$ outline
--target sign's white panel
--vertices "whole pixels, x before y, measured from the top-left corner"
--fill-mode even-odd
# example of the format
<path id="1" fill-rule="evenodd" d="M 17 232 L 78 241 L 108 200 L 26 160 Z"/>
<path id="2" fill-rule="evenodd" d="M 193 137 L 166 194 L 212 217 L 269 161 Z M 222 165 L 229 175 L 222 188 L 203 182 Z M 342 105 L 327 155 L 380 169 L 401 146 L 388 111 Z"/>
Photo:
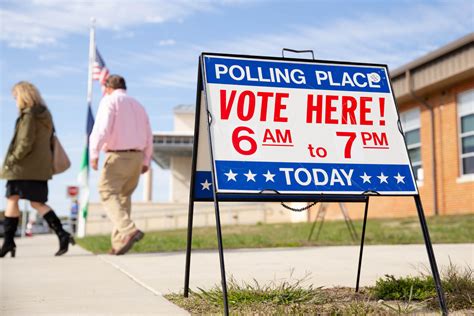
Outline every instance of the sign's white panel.
<path id="1" fill-rule="evenodd" d="M 375 191 L 381 194 L 414 195 L 417 190 L 403 136 L 399 128 L 397 111 L 390 84 L 387 68 L 383 66 L 327 62 L 309 62 L 259 58 L 203 55 L 204 81 L 208 111 L 212 117 L 210 131 L 214 161 L 201 164 L 201 142 L 198 158 L 198 172 L 213 163 L 216 173 L 218 193 L 239 193 L 252 194 L 267 190 L 273 190 L 285 194 L 360 194 L 367 191 Z M 195 192 L 213 190 L 212 185 L 204 181 L 196 181 Z M 207 116 L 201 108 L 201 124 L 207 124 Z M 206 141 L 208 136 L 207 131 L 200 134 L 200 141 Z"/>

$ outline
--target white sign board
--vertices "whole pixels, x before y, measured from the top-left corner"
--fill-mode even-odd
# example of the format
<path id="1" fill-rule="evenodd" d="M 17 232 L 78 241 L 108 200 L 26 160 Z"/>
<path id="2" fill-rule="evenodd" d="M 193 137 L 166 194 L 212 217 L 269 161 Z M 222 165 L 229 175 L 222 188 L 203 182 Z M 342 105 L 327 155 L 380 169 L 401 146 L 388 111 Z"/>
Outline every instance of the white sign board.
<path id="1" fill-rule="evenodd" d="M 399 127 L 398 116 L 386 66 L 350 63 L 301 61 L 273 58 L 202 54 L 203 82 L 208 109 L 201 108 L 201 125 L 208 124 L 206 109 L 211 115 L 210 135 L 214 167 L 217 182 L 216 187 L 217 193 L 234 193 L 253 194 L 268 190 L 272 190 L 284 194 L 326 194 L 351 195 L 374 191 L 382 195 L 416 195 L 417 190 L 404 139 Z M 195 187 L 196 194 L 214 190 L 209 170 L 199 162 L 204 154 L 200 146 L 198 154 L 198 174 Z M 208 139 L 207 129 L 200 126 L 200 144 Z"/>

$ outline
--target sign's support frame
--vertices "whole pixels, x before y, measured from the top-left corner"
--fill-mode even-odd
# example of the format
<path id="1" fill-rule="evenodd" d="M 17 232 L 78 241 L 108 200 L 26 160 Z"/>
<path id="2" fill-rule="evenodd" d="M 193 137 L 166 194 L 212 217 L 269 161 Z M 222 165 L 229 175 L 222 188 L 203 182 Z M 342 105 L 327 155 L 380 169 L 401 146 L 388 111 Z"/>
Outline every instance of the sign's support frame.
<path id="1" fill-rule="evenodd" d="M 359 285 L 361 269 L 363 252 L 365 238 L 366 226 L 367 218 L 368 214 L 369 198 L 368 196 L 367 199 L 365 206 L 363 224 L 361 235 L 361 239 L 359 256 L 358 267 L 357 277 L 356 284 L 356 290 L 354 291 L 358 292 L 359 290 Z"/>
<path id="2" fill-rule="evenodd" d="M 199 132 L 201 92 L 203 88 L 201 64 L 201 57 L 199 60 L 199 65 L 197 83 L 198 91 L 196 99 L 197 105 L 195 123 L 195 135 L 193 147 L 192 175 L 190 183 L 190 194 L 188 216 L 187 248 L 186 255 L 185 278 L 184 297 L 189 297 L 190 266 L 192 242 L 192 229 L 195 199 L 194 194 L 195 176 L 197 164 L 197 155 L 199 139 Z M 217 195 L 217 191 L 214 184 L 213 187 L 213 197 L 216 221 L 216 228 L 221 276 L 221 282 L 223 294 L 224 310 L 224 314 L 227 316 L 229 315 L 227 288 L 224 257 L 223 249 L 222 234 L 219 205 L 219 201 Z M 215 185 L 217 180 L 215 174 L 214 165 L 212 164 L 212 180 Z M 209 144 L 211 161 L 213 161 L 212 144 L 210 136 L 209 138 Z M 208 135 L 210 135 L 210 130 L 211 118 L 208 112 Z"/>
<path id="3" fill-rule="evenodd" d="M 447 305 L 445 299 L 444 293 L 442 287 L 440 277 L 434 253 L 425 216 L 420 196 L 419 194 L 414 196 L 415 202 L 420 223 L 422 230 L 426 248 L 428 255 L 431 269 L 435 283 L 436 290 L 439 302 L 443 315 L 447 315 L 448 313 Z"/>
<path id="4" fill-rule="evenodd" d="M 311 241 L 311 239 L 319 219 L 320 219 L 319 225 L 316 234 L 315 240 L 317 241 L 318 239 L 324 223 L 327 210 L 327 206 L 325 203 L 321 203 L 318 210 L 317 214 L 313 222 L 313 224 L 310 230 L 310 233 L 308 237 L 308 241 Z M 338 203 L 342 214 L 352 241 L 356 241 L 357 237 L 357 232 L 349 216 L 348 217 L 347 211 L 341 202 Z"/>
<path id="5" fill-rule="evenodd" d="M 194 137 L 192 169 L 189 200 L 187 242 L 185 268 L 184 298 L 189 296 L 189 287 L 192 241 L 192 234 L 194 210 L 194 204 L 196 200 L 194 193 L 195 179 L 197 168 L 197 157 L 199 138 L 199 130 L 201 106 L 201 95 L 204 88 L 202 67 L 203 65 L 203 53 L 199 59 L 197 85 L 195 131 Z M 240 198 L 240 194 L 229 195 L 230 197 L 223 200 L 221 196 L 217 193 L 216 184 L 217 182 L 213 157 L 212 143 L 210 129 L 212 118 L 208 111 L 208 138 L 211 163 L 213 194 L 212 200 L 214 204 L 216 220 L 216 228 L 220 266 L 222 290 L 223 290 L 224 315 L 229 316 L 229 309 L 226 278 L 219 204 L 219 200 L 224 201 L 232 201 Z M 433 277 L 440 306 L 443 315 L 448 315 L 448 311 L 437 265 L 428 229 L 420 196 L 419 194 L 413 195 L 421 227 Z M 366 192 L 369 194 L 363 194 L 359 196 L 321 196 L 293 195 L 293 201 L 343 202 L 365 202 L 364 220 L 363 224 L 356 285 L 356 293 L 359 289 L 359 285 L 364 244 L 370 192 Z M 274 201 L 289 201 L 282 195 L 276 194 Z M 244 201 L 267 201 L 264 199 L 250 198 L 239 199 Z M 228 55 L 235 57 L 256 57 L 254 56 Z"/>
<path id="6" fill-rule="evenodd" d="M 187 247 L 186 250 L 185 273 L 184 297 L 188 297 L 189 293 L 190 266 L 191 262 L 192 234 L 193 223 L 194 207 L 195 195 L 194 197 L 195 175 L 197 167 L 197 152 L 198 148 L 199 132 L 200 114 L 201 93 L 203 86 L 202 80 L 201 63 L 201 58 L 199 58 L 198 72 L 197 79 L 196 108 L 195 118 L 194 135 L 194 140 L 193 147 L 190 185 L 188 213 Z"/>
<path id="7" fill-rule="evenodd" d="M 210 158 L 211 162 L 211 166 L 213 189 L 213 196 L 215 212 L 216 224 L 216 229 L 218 245 L 219 258 L 221 277 L 221 283 L 223 295 L 224 313 L 225 316 L 229 316 L 229 311 L 227 289 L 223 248 L 222 233 L 220 217 L 219 202 L 216 185 L 217 179 L 215 168 L 213 155 L 211 135 L 211 129 L 212 118 L 211 114 L 207 111 L 208 117 L 208 121 L 209 149 Z"/>
<path id="8" fill-rule="evenodd" d="M 420 196 L 419 194 L 413 196 L 416 206 L 420 224 L 422 231 L 430 265 L 440 306 L 443 315 L 447 315 L 448 311 L 442 286 L 440 276 L 438 269 L 428 228 Z M 369 201 L 368 199 L 365 207 L 363 224 L 361 242 L 360 248 L 358 270 L 357 274 L 356 287 L 356 292 L 360 291 L 359 290 L 359 285 L 361 269 L 365 235 Z"/>

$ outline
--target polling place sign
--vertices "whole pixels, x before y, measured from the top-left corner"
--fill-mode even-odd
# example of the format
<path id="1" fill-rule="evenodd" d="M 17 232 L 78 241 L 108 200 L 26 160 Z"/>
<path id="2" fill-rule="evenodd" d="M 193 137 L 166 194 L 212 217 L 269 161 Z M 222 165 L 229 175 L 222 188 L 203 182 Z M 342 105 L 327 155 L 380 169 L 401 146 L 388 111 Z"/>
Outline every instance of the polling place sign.
<path id="1" fill-rule="evenodd" d="M 372 191 L 384 195 L 413 195 L 418 194 L 403 135 L 399 126 L 397 110 L 391 88 L 387 67 L 383 65 L 321 61 L 309 61 L 259 57 L 205 54 L 201 58 L 205 99 L 210 118 L 209 134 L 199 136 L 210 138 L 217 193 L 238 193 L 251 194 L 269 191 L 276 191 L 283 194 L 326 194 L 349 195 Z M 210 191 L 212 179 L 199 178 L 196 182 L 196 191 Z"/>

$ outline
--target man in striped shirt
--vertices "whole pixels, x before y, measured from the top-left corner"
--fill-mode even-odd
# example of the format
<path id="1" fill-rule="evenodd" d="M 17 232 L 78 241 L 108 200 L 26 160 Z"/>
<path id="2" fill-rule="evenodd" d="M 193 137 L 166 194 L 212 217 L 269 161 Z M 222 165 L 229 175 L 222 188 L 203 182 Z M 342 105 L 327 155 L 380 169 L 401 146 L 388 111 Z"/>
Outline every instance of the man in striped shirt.
<path id="1" fill-rule="evenodd" d="M 98 169 L 99 154 L 101 150 L 105 152 L 106 156 L 99 182 L 99 191 L 103 206 L 113 224 L 113 229 L 111 237 L 112 247 L 110 254 L 121 255 L 129 251 L 137 241 L 143 238 L 144 233 L 138 229 L 130 217 L 131 211 L 131 196 L 137 186 L 140 174 L 148 171 L 150 165 L 152 152 L 152 134 L 148 116 L 143 106 L 133 98 L 126 94 L 126 84 L 123 77 L 116 75 L 110 75 L 105 82 L 105 95 L 100 103 L 95 123 L 90 138 L 90 163 L 94 171 Z"/>

